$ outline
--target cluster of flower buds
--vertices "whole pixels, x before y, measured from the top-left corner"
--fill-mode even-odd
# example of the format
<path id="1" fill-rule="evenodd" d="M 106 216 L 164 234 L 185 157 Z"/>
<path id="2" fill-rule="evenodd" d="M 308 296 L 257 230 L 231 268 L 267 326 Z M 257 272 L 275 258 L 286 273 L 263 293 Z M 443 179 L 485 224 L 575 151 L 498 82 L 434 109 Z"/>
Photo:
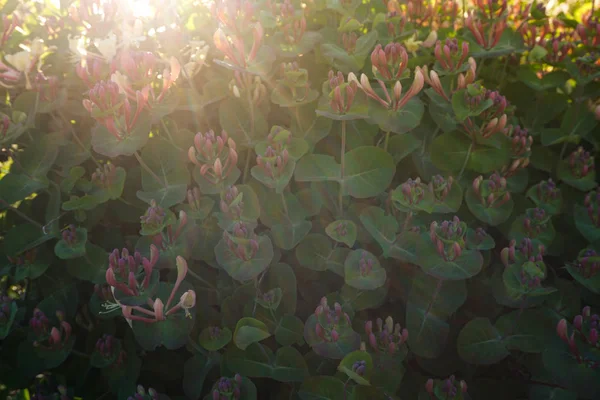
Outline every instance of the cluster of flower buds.
<path id="1" fill-rule="evenodd" d="M 475 11 L 470 12 L 465 22 L 466 26 L 473 35 L 477 43 L 482 47 L 486 49 L 491 49 L 497 45 L 507 24 L 506 16 L 505 12 L 507 8 L 507 0 L 496 1 L 476 0 L 475 3 L 478 9 Z"/>
<path id="2" fill-rule="evenodd" d="M 33 90 L 38 93 L 40 100 L 47 102 L 56 101 L 59 93 L 60 85 L 60 80 L 55 76 L 46 77 L 42 72 L 38 72 L 34 80 L 33 86 Z"/>
<path id="3" fill-rule="evenodd" d="M 332 310 L 329 306 L 326 297 L 323 297 L 315 310 L 315 315 L 317 318 L 317 323 L 315 327 L 315 332 L 324 342 L 337 342 L 340 337 L 340 332 L 345 329 L 351 328 L 351 322 L 347 313 L 343 312 L 341 305 L 336 302 Z"/>
<path id="4" fill-rule="evenodd" d="M 77 242 L 77 234 L 75 226 L 72 224 L 62 231 L 62 240 L 66 242 L 69 246 L 74 246 Z"/>
<path id="5" fill-rule="evenodd" d="M 482 243 L 488 236 L 488 235 L 484 228 L 479 227 L 475 230 L 475 234 L 473 237 L 473 244 L 478 245 Z"/>
<path id="6" fill-rule="evenodd" d="M 432 191 L 436 200 L 440 202 L 443 202 L 451 191 L 454 180 L 452 176 L 445 178 L 441 175 L 435 175 L 429 185 L 430 190 Z"/>
<path id="7" fill-rule="evenodd" d="M 539 207 L 537 208 L 531 208 L 526 210 L 525 217 L 523 220 L 523 227 L 525 231 L 530 238 L 534 238 L 537 237 L 546 229 L 551 218 L 551 215 L 547 213 L 544 209 Z"/>
<path id="8" fill-rule="evenodd" d="M 575 177 L 580 179 L 585 177 L 590 173 L 594 172 L 595 163 L 594 158 L 589 151 L 585 151 L 582 146 L 578 148 L 578 149 L 570 154 L 568 160 L 568 164 L 571 174 Z"/>
<path id="9" fill-rule="evenodd" d="M 13 265 L 17 266 L 26 265 L 34 263 L 37 257 L 37 249 L 33 249 L 29 250 L 20 255 L 15 257 L 7 256 L 8 261 Z"/>
<path id="10" fill-rule="evenodd" d="M 177 270 L 177 278 L 166 304 L 163 303 L 161 299 L 157 297 L 154 301 L 148 299 L 148 305 L 152 306 L 152 311 L 140 306 L 131 306 L 121 305 L 123 316 L 130 321 L 134 320 L 146 323 L 153 323 L 163 321 L 169 316 L 183 309 L 187 318 L 192 318 L 189 310 L 195 306 L 196 302 L 196 295 L 194 290 L 188 290 L 181 295 L 178 303 L 170 307 L 175 295 L 188 272 L 189 268 L 186 260 L 179 255 L 176 260 Z M 146 316 L 134 315 L 132 311 L 138 311 Z"/>
<path id="11" fill-rule="evenodd" d="M 306 28 L 307 24 L 306 19 L 304 15 L 298 16 L 288 16 L 288 12 L 282 13 L 283 23 L 280 28 L 283 35 L 285 41 L 290 44 L 296 44 L 300 42 L 306 32 Z M 287 2 L 288 6 L 293 7 L 292 3 L 288 0 Z M 292 12 L 295 14 L 295 11 Z M 282 10 L 284 9 L 282 6 Z"/>
<path id="12" fill-rule="evenodd" d="M 561 190 L 557 186 L 555 182 L 551 178 L 547 181 L 541 181 L 536 187 L 537 196 L 539 200 L 543 203 L 550 203 L 555 201 L 561 198 Z"/>
<path id="13" fill-rule="evenodd" d="M 408 65 L 408 54 L 405 48 L 400 43 L 389 43 L 384 47 L 380 44 L 377 45 L 371 54 L 372 69 L 374 74 L 377 79 L 386 80 L 397 80 L 401 79 Z"/>
<path id="14" fill-rule="evenodd" d="M 122 249 L 121 253 L 116 249 L 108 256 L 109 266 L 106 272 L 106 282 L 113 288 L 128 296 L 137 296 L 149 286 L 153 269 L 159 258 L 159 250 L 152 244 L 150 248 L 151 255 L 151 259 L 149 260 L 136 251 L 132 256 L 126 248 Z M 143 269 L 144 275 L 142 282 L 138 282 L 138 276 Z"/>
<path id="15" fill-rule="evenodd" d="M 460 68 L 467 59 L 469 51 L 469 46 L 467 41 L 463 41 L 460 47 L 457 38 L 446 39 L 444 45 L 439 39 L 436 43 L 434 53 L 439 64 L 442 69 L 449 72 L 455 71 Z"/>
<path id="16" fill-rule="evenodd" d="M 582 23 L 578 24 L 576 28 L 576 32 L 579 38 L 584 45 L 588 47 L 595 48 L 600 44 L 600 24 L 597 17 L 592 16 L 590 12 L 587 12 L 582 18 Z"/>
<path id="17" fill-rule="evenodd" d="M 600 227 L 600 188 L 597 189 L 586 194 L 584 202 L 584 206 L 586 207 L 588 215 L 590 220 L 596 227 Z"/>
<path id="18" fill-rule="evenodd" d="M 240 399 L 241 395 L 241 391 L 242 379 L 241 375 L 236 374 L 233 379 L 224 377 L 221 377 L 214 385 L 212 393 L 212 400 L 223 400 Z"/>
<path id="19" fill-rule="evenodd" d="M 526 167 L 529 165 L 529 158 L 531 151 L 531 146 L 533 143 L 533 137 L 530 135 L 528 130 L 517 125 L 512 125 L 503 132 L 511 141 L 511 147 L 513 159 L 509 165 L 502 168 L 501 172 L 503 176 L 508 177 L 514 175 L 517 171 Z"/>
<path id="20" fill-rule="evenodd" d="M 89 31 L 92 36 L 110 31 L 110 26 L 114 23 L 118 10 L 121 8 L 118 0 L 84 0 L 79 2 L 77 7 L 74 3 L 69 8 L 69 15 L 74 22 L 83 24 L 90 27 Z"/>
<path id="21" fill-rule="evenodd" d="M 103 80 L 106 80 L 110 73 L 109 66 L 100 57 L 89 55 L 83 59 L 75 66 L 75 71 L 78 77 L 91 89 L 95 86 L 95 84 Z"/>
<path id="22" fill-rule="evenodd" d="M 425 2 L 421 0 L 408 0 L 406 7 L 406 15 L 409 21 L 415 24 L 420 25 L 424 24 L 427 21 L 429 21 L 428 25 L 431 25 L 431 21 L 435 15 L 435 11 L 432 4 L 429 2 Z"/>
<path id="23" fill-rule="evenodd" d="M 428 379 L 425 385 L 426 392 L 429 394 L 430 398 L 436 398 L 453 399 L 457 396 L 459 392 L 463 394 L 467 393 L 468 388 L 466 382 L 463 380 L 457 381 L 454 375 L 452 375 L 445 380 L 439 381 L 434 381 L 432 378 Z M 439 390 L 441 397 L 436 396 L 436 394 Z"/>
<path id="24" fill-rule="evenodd" d="M 229 138 L 226 132 L 222 131 L 220 136 L 215 136 L 213 129 L 204 134 L 198 132 L 194 138 L 194 146 L 191 146 L 188 151 L 188 157 L 192 163 L 200 167 L 200 174 L 210 182 L 215 185 L 220 183 L 226 179 L 236 166 L 238 158 L 236 150 L 236 144 L 232 138 Z"/>
<path id="25" fill-rule="evenodd" d="M 202 205 L 201 201 L 203 197 L 198 187 L 194 187 L 193 189 L 189 189 L 186 196 L 187 202 L 192 212 L 197 212 L 201 210 Z"/>
<path id="26" fill-rule="evenodd" d="M 259 244 L 257 235 L 242 222 L 236 222 L 232 230 L 231 234 L 224 230 L 223 237 L 225 242 L 232 253 L 238 258 L 245 261 L 251 260 L 255 256 L 259 249 Z"/>
<path id="27" fill-rule="evenodd" d="M 373 332 L 373 322 L 371 321 L 366 322 L 365 327 L 365 332 L 368 338 L 368 342 L 372 350 L 378 353 L 380 352 L 387 353 L 392 355 L 399 351 L 402 346 L 405 345 L 408 339 L 408 331 L 406 328 L 402 329 L 399 323 L 394 324 L 393 318 L 389 315 L 384 322 L 381 318 L 377 318 L 376 322 L 377 328 L 377 332 Z"/>
<path id="28" fill-rule="evenodd" d="M 164 68 L 160 76 L 162 77 L 162 88 L 157 96 L 152 87 L 156 71 L 159 67 L 159 61 L 153 53 L 139 51 L 123 50 L 119 54 L 113 61 L 111 68 L 113 72 L 110 79 L 117 84 L 121 93 L 125 94 L 127 98 L 140 103 L 141 99 L 150 108 L 152 104 L 148 102 L 149 97 L 153 103 L 160 103 L 164 98 L 170 88 L 178 78 L 181 71 L 181 65 L 175 57 L 171 57 L 169 61 L 169 67 Z"/>
<path id="29" fill-rule="evenodd" d="M 247 55 L 244 44 L 244 37 L 240 35 L 234 35 L 230 40 L 222 29 L 218 29 L 214 34 L 213 39 L 215 46 L 231 63 L 240 68 L 245 68 L 254 61 L 262 44 L 264 36 L 264 30 L 259 21 L 254 25 L 253 32 L 253 43 L 250 51 Z"/>
<path id="30" fill-rule="evenodd" d="M 344 32 L 341 36 L 340 40 L 343 48 L 345 49 L 348 54 L 353 54 L 356 48 L 357 41 L 358 39 L 358 35 L 354 32 Z"/>
<path id="31" fill-rule="evenodd" d="M 341 221 L 343 222 L 339 222 L 334 229 L 336 233 L 339 237 L 344 237 L 348 234 L 347 227 L 347 222 Z"/>
<path id="32" fill-rule="evenodd" d="M 433 90 L 447 101 L 450 101 L 452 94 L 456 91 L 464 89 L 475 82 L 477 67 L 476 60 L 470 56 L 467 61 L 468 65 L 468 70 L 464 73 L 459 73 L 457 77 L 456 87 L 449 95 L 442 85 L 438 73 L 432 69 L 430 72 L 427 66 L 420 67 L 426 83 L 432 87 Z"/>
<path id="33" fill-rule="evenodd" d="M 2 326 L 7 323 L 10 319 L 11 315 L 11 307 L 14 300 L 10 297 L 2 294 L 0 294 L 0 326 Z"/>
<path id="34" fill-rule="evenodd" d="M 136 391 L 136 392 L 133 396 L 129 396 L 126 400 L 158 400 L 159 396 L 157 392 L 152 388 L 148 388 L 147 392 L 142 385 L 138 385 Z"/>
<path id="35" fill-rule="evenodd" d="M 379 79 L 376 79 L 383 92 L 385 99 L 380 97 L 371 86 L 368 77 L 364 74 L 361 75 L 360 84 L 353 73 L 350 73 L 348 79 L 357 84 L 368 97 L 378 102 L 387 109 L 397 111 L 403 108 L 409 100 L 418 94 L 423 88 L 425 80 L 424 75 L 421 69 L 418 66 L 415 70 L 413 82 L 410 88 L 402 95 L 402 85 L 400 81 L 396 81 L 393 87 L 391 97 L 387 87 L 383 81 Z"/>
<path id="36" fill-rule="evenodd" d="M 360 360 L 353 363 L 352 368 L 351 368 L 353 372 L 355 372 L 357 375 L 362 376 L 365 374 L 366 370 L 366 363 L 364 360 Z"/>
<path id="37" fill-rule="evenodd" d="M 547 40 L 545 44 L 545 47 L 548 53 L 546 55 L 546 60 L 553 63 L 557 63 L 561 62 L 571 53 L 574 48 L 572 37 L 566 33 L 560 33 L 552 38 Z"/>
<path id="38" fill-rule="evenodd" d="M 280 145 L 280 151 L 276 151 L 276 147 L 268 146 L 263 155 L 257 155 L 256 162 L 259 168 L 263 170 L 266 175 L 276 180 L 283 175 L 286 167 L 289 161 L 289 154 L 287 149 Z"/>
<path id="39" fill-rule="evenodd" d="M 110 285 L 106 284 L 95 284 L 94 287 L 94 292 L 101 302 L 108 302 L 112 301 L 114 297 L 112 293 Z"/>
<path id="40" fill-rule="evenodd" d="M 254 6 L 252 2 L 248 0 L 242 0 L 240 1 L 229 2 L 221 1 L 212 3 L 211 13 L 214 19 L 219 21 L 223 25 L 230 31 L 236 34 L 243 34 L 251 28 L 251 24 L 255 16 Z"/>
<path id="41" fill-rule="evenodd" d="M 386 17 L 385 21 L 389 37 L 396 37 L 401 35 L 404 31 L 407 20 L 397 0 L 393 0 L 387 1 L 383 0 L 386 4 L 387 10 Z"/>
<path id="42" fill-rule="evenodd" d="M 144 214 L 140 217 L 140 221 L 143 228 L 154 230 L 161 230 L 165 222 L 166 216 L 166 211 L 162 207 L 158 206 L 155 200 L 151 200 L 150 205 Z"/>
<path id="43" fill-rule="evenodd" d="M 600 317 L 596 314 L 591 315 L 591 310 L 588 305 L 582 309 L 582 314 L 574 317 L 573 325 L 574 329 L 569 337 L 567 319 L 561 319 L 558 323 L 556 329 L 557 334 L 561 340 L 567 344 L 572 357 L 576 359 L 578 363 L 592 369 L 598 369 L 600 364 L 596 359 L 580 353 L 576 339 L 576 337 L 589 347 L 594 348 L 600 347 L 598 339 L 598 333 Z"/>
<path id="44" fill-rule="evenodd" d="M 118 350 L 118 341 L 113 335 L 107 334 L 103 334 L 97 341 L 95 347 L 95 351 L 103 357 L 101 358 L 109 359 L 113 356 L 115 351 Z"/>
<path id="45" fill-rule="evenodd" d="M 186 211 L 180 210 L 179 212 L 177 225 L 174 231 L 173 223 L 166 226 L 166 232 L 162 232 L 157 234 L 153 237 L 153 242 L 156 247 L 160 250 L 166 250 L 166 246 L 170 246 L 175 244 L 187 225 L 188 220 Z"/>
<path id="46" fill-rule="evenodd" d="M 578 258 L 572 265 L 585 279 L 589 279 L 595 276 L 600 270 L 600 255 L 595 250 L 591 249 L 583 249 L 579 254 Z"/>
<path id="47" fill-rule="evenodd" d="M 243 92 L 249 91 L 253 105 L 259 106 L 267 98 L 267 89 L 260 77 L 236 70 L 234 73 L 234 77 L 229 84 L 229 88 L 234 97 L 241 98 Z"/>
<path id="48" fill-rule="evenodd" d="M 56 315 L 60 324 L 59 328 L 51 326 L 49 319 L 46 316 L 40 309 L 36 308 L 33 313 L 33 315 L 29 322 L 29 326 L 30 328 L 36 336 L 36 338 L 33 344 L 36 347 L 43 348 L 49 350 L 56 350 L 62 348 L 66 342 L 67 343 L 70 338 L 72 329 L 70 324 L 64 320 L 64 313 L 57 310 Z"/>
<path id="49" fill-rule="evenodd" d="M 121 97 L 119 85 L 112 81 L 108 82 L 104 81 L 99 81 L 88 93 L 89 99 L 83 99 L 83 105 L 93 118 L 108 129 L 119 141 L 123 140 L 125 136 L 133 130 L 143 109 L 147 106 L 147 92 L 145 95 L 138 91 L 136 94 L 136 111 L 132 113 L 131 105 L 129 99 Z"/>
<path id="50" fill-rule="evenodd" d="M 330 108 L 337 113 L 342 114 L 349 112 L 352 106 L 359 85 L 353 73 L 348 74 L 348 80 L 347 83 L 342 72 L 338 71 L 337 75 L 330 69 L 328 77 L 329 86 L 331 90 L 330 95 Z"/>
<path id="51" fill-rule="evenodd" d="M 537 46 L 545 47 L 546 36 L 550 31 L 550 24 L 546 23 L 541 26 L 534 24 L 530 24 L 524 21 L 520 26 L 519 32 L 523 39 L 526 46 L 530 49 L 534 48 L 537 44 Z"/>
<path id="52" fill-rule="evenodd" d="M 420 176 L 415 179 L 409 178 L 407 181 L 400 185 L 398 189 L 394 190 L 393 195 L 393 201 L 403 208 L 411 208 L 419 205 L 419 204 L 424 198 L 426 193 L 429 189 L 428 186 L 421 182 Z"/>
<path id="53" fill-rule="evenodd" d="M 518 246 L 515 240 L 511 240 L 508 247 L 503 249 L 501 252 L 501 259 L 505 267 L 507 268 L 511 265 L 516 263 L 531 262 L 542 262 L 545 249 L 544 245 L 538 245 L 537 254 L 534 254 L 534 249 L 532 240 L 529 238 L 524 238 Z"/>
<path id="54" fill-rule="evenodd" d="M 308 77 L 308 71 L 299 67 L 296 61 L 288 63 L 282 63 L 280 69 L 282 78 L 277 82 L 281 85 L 288 89 L 292 99 L 298 102 L 304 101 L 310 92 L 310 83 Z"/>
<path id="55" fill-rule="evenodd" d="M 585 77 L 588 77 L 589 75 L 596 74 L 600 68 L 600 64 L 597 60 L 600 58 L 599 53 L 594 51 L 595 52 L 588 53 L 582 56 L 575 59 L 575 64 L 580 74 Z"/>
<path id="56" fill-rule="evenodd" d="M 115 165 L 111 163 L 106 163 L 102 167 L 98 167 L 91 177 L 91 182 L 97 186 L 101 188 L 108 188 L 114 183 L 116 178 L 117 172 Z"/>
<path id="57" fill-rule="evenodd" d="M 507 183 L 506 178 L 502 177 L 497 173 L 493 173 L 486 181 L 481 175 L 474 179 L 472 186 L 474 192 L 479 199 L 482 205 L 488 208 L 496 208 L 502 206 L 511 199 L 510 194 L 507 189 Z"/>
<path id="58" fill-rule="evenodd" d="M 243 197 L 236 186 L 230 186 L 225 190 L 221 192 L 220 208 L 223 213 L 229 215 L 232 220 L 239 220 L 243 212 L 244 206 Z"/>
<path id="59" fill-rule="evenodd" d="M 465 246 L 465 240 L 464 238 L 467 232 L 467 227 L 466 223 L 461 221 L 456 215 L 452 221 L 444 221 L 440 224 L 435 221 L 430 224 L 430 238 L 436 248 L 439 255 L 446 261 L 453 261 L 459 258 Z"/>
<path id="60" fill-rule="evenodd" d="M 374 261 L 373 257 L 369 255 L 369 253 L 363 251 L 362 254 L 361 258 L 359 261 L 359 271 L 362 277 L 367 276 L 371 273 L 374 265 Z"/>

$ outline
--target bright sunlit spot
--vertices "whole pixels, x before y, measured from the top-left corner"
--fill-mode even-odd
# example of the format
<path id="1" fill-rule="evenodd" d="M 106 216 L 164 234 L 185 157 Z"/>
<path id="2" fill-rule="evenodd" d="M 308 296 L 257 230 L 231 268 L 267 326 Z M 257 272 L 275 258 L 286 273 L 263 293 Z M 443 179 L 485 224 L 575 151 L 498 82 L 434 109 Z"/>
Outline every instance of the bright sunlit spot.
<path id="1" fill-rule="evenodd" d="M 155 10 L 154 10 L 150 0 L 121 0 L 124 4 L 124 5 L 133 16 L 137 18 L 144 18 L 153 16 L 155 14 Z"/>

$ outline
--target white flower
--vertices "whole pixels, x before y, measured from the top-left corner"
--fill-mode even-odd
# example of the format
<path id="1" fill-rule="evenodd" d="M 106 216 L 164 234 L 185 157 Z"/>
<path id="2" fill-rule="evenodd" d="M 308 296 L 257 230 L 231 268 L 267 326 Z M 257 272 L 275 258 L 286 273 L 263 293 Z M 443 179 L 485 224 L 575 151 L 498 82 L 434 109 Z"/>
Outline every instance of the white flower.
<path id="1" fill-rule="evenodd" d="M 125 48 L 134 47 L 138 47 L 140 42 L 146 41 L 146 37 L 144 34 L 143 25 L 141 19 L 136 19 L 132 25 L 125 22 L 123 22 L 121 30 L 122 33 L 121 38 L 121 46 Z"/>
<path id="2" fill-rule="evenodd" d="M 76 56 L 81 58 L 87 54 L 86 47 L 86 37 L 83 36 L 75 38 L 72 38 L 71 35 L 68 35 L 69 46 L 69 50 Z"/>
<path id="3" fill-rule="evenodd" d="M 103 57 L 109 62 L 113 59 L 117 52 L 117 38 L 115 34 L 111 32 L 107 36 L 106 38 L 102 39 L 95 39 L 94 44 Z"/>
<path id="4" fill-rule="evenodd" d="M 24 50 L 13 54 L 7 54 L 5 57 L 6 61 L 11 64 L 14 69 L 21 72 L 29 72 L 30 67 L 32 59 L 30 52 Z"/>
<path id="5" fill-rule="evenodd" d="M 190 49 L 183 54 L 186 55 L 190 54 L 190 61 L 184 65 L 183 69 L 184 69 L 186 75 L 190 78 L 194 76 L 199 73 L 201 69 L 205 64 L 206 56 L 210 47 L 203 41 L 190 43 Z"/>
<path id="6" fill-rule="evenodd" d="M 117 71 L 111 75 L 111 81 L 117 84 L 119 88 L 119 92 L 126 95 L 127 93 L 125 89 L 129 87 L 130 86 L 128 80 L 127 76 L 126 76 L 122 74 L 118 71 Z"/>

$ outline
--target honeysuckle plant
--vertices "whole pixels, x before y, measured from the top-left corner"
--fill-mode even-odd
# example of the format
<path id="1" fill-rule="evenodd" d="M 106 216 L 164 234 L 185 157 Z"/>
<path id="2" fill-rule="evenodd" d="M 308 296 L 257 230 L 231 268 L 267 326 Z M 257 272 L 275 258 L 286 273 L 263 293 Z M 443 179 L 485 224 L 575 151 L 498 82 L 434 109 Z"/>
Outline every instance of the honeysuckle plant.
<path id="1" fill-rule="evenodd" d="M 0 1 L 0 397 L 57 395 L 66 398 L 166 398 L 137 384 L 148 384 L 174 398 L 202 399 L 315 398 L 323 399 L 460 398 L 477 397 L 598 399 L 597 335 L 599 207 L 595 167 L 600 126 L 599 7 L 591 1 L 549 2 L 512 0 L 420 1 L 205 1 L 201 2 L 88 0 L 44 1 Z"/>

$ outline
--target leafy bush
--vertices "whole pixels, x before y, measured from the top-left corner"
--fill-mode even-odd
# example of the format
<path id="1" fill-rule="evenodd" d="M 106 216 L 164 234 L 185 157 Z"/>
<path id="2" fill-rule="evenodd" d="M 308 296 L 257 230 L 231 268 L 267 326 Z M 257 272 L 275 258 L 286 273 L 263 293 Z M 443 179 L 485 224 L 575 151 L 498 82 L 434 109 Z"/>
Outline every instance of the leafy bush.
<path id="1" fill-rule="evenodd" d="M 559 9 L 546 9 L 542 2 L 385 0 L 233 1 L 206 3 L 187 1 L 154 2 L 155 14 L 145 1 L 64 0 L 48 2 L 8 0 L 3 7 L 0 74 L 1 226 L 0 390 L 10 398 L 221 399 L 598 399 L 600 395 L 600 347 L 598 336 L 600 297 L 600 199 L 594 159 L 599 144 L 600 13 L 590 4 L 561 4 Z"/>

